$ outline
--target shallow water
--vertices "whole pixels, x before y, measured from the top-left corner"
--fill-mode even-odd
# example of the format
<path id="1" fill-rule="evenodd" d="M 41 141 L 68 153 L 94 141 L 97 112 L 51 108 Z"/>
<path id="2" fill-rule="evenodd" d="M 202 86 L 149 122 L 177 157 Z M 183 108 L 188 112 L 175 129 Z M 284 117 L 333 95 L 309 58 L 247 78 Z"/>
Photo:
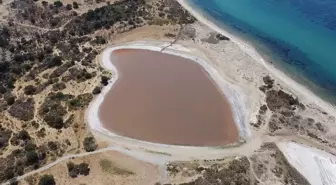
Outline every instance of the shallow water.
<path id="1" fill-rule="evenodd" d="M 336 103 L 336 0 L 224 0 L 188 0 L 194 7 L 208 16 L 213 22 L 229 31 L 235 35 L 239 36 L 248 41 L 255 46 L 258 51 L 289 75 L 303 84 L 307 86 L 317 94 L 334 104 Z"/>
<path id="2" fill-rule="evenodd" d="M 199 65 L 191 60 L 180 57 L 147 50 L 125 49 L 113 51 L 111 58 L 112 62 L 116 67 L 119 74 L 119 78 L 105 97 L 99 109 L 99 117 L 104 127 L 120 135 L 151 142 L 167 144 L 203 146 L 217 146 L 232 143 L 238 140 L 238 132 L 233 120 L 231 108 L 226 99 L 216 85 L 209 77 L 205 70 Z"/>

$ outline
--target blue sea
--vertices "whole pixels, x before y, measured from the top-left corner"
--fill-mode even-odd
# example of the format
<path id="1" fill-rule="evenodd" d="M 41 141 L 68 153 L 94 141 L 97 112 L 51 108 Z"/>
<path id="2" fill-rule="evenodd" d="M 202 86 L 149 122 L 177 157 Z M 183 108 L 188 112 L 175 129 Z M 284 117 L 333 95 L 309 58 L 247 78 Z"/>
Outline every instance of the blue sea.
<path id="1" fill-rule="evenodd" d="M 267 60 L 300 83 L 306 86 L 311 90 L 324 99 L 335 105 L 336 103 L 336 0 L 187 0 L 196 10 L 207 16 L 210 20 L 234 35 L 242 38 L 254 46 Z"/>

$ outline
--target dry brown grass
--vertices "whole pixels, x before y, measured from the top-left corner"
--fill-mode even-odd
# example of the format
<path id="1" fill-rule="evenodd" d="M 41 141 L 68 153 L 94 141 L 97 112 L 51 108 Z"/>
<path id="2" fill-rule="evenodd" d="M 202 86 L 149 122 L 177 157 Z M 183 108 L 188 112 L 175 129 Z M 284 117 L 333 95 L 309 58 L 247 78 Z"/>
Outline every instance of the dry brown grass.
<path id="1" fill-rule="evenodd" d="M 130 171 L 129 171 L 125 169 L 119 167 L 111 161 L 107 159 L 103 159 L 99 161 L 99 164 L 103 172 L 111 174 L 124 175 L 132 175 L 135 173 Z"/>

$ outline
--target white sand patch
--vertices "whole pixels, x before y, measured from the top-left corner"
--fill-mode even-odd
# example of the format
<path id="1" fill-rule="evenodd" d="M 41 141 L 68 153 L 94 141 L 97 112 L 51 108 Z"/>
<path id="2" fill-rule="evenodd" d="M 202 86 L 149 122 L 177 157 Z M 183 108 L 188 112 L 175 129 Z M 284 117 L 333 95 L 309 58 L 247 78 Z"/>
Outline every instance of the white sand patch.
<path id="1" fill-rule="evenodd" d="M 301 173 L 308 181 L 312 185 L 336 185 L 336 156 L 330 154 L 321 150 L 315 149 L 291 142 L 287 142 L 283 143 L 278 143 L 279 148 L 287 159 L 289 163 Z"/>
<path id="2" fill-rule="evenodd" d="M 114 74 L 107 86 L 103 88 L 102 92 L 90 103 L 89 107 L 86 112 L 85 117 L 88 124 L 92 130 L 97 131 L 105 135 L 116 137 L 120 137 L 127 140 L 137 141 L 140 142 L 157 146 L 172 147 L 179 147 L 188 148 L 188 146 L 175 146 L 146 142 L 120 136 L 104 128 L 100 122 L 98 113 L 100 104 L 103 102 L 105 96 L 109 91 L 112 87 L 114 83 L 118 80 L 118 72 L 114 65 L 112 64 L 111 59 L 111 55 L 114 50 L 123 49 L 142 49 L 156 51 L 161 51 L 163 47 L 169 46 L 169 43 L 162 42 L 156 41 L 137 41 L 107 48 L 103 51 L 99 59 L 101 63 L 101 66 L 110 71 Z M 174 45 L 166 49 L 162 52 L 165 53 L 175 55 L 190 59 L 190 60 L 195 62 L 202 66 L 208 73 L 228 100 L 231 106 L 234 118 L 234 121 L 238 129 L 241 140 L 240 142 L 245 140 L 246 138 L 250 136 L 250 131 L 246 121 L 246 116 L 247 112 L 246 105 L 246 100 L 245 95 L 241 92 L 239 87 L 229 83 L 223 79 L 216 69 L 206 62 L 200 58 L 189 55 L 188 49 L 180 45 Z"/>
<path id="3" fill-rule="evenodd" d="M 208 18 L 198 11 L 193 9 L 193 7 L 185 0 L 177 0 L 180 4 L 200 21 L 208 26 L 212 29 L 228 37 L 232 41 L 243 51 L 247 54 L 257 62 L 259 62 L 272 74 L 287 85 L 287 89 L 288 89 L 294 94 L 302 100 L 316 104 L 322 108 L 328 113 L 332 115 L 336 116 L 336 110 L 334 106 L 317 96 L 305 86 L 296 82 L 296 81 L 292 79 L 283 72 L 277 69 L 273 66 L 261 56 L 251 44 L 231 34 L 222 28 L 211 22 Z"/>

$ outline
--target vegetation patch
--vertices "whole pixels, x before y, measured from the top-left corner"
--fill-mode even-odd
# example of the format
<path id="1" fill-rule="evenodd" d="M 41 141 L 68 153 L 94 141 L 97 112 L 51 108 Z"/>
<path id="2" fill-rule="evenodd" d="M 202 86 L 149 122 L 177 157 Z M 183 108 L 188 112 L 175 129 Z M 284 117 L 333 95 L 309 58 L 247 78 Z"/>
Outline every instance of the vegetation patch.
<path id="1" fill-rule="evenodd" d="M 60 92 L 56 92 L 58 93 L 50 93 L 48 94 L 40 108 L 39 113 L 40 115 L 47 124 L 51 127 L 56 129 L 60 129 L 64 127 L 65 125 L 63 118 L 64 115 L 66 115 L 67 111 L 63 104 L 65 104 L 64 102 L 68 100 L 74 96 L 70 95 L 64 94 Z"/>
<path id="2" fill-rule="evenodd" d="M 102 93 L 101 92 L 101 87 L 97 86 L 93 89 L 92 94 L 95 95 Z"/>
<path id="3" fill-rule="evenodd" d="M 86 137 L 83 142 L 84 147 L 85 151 L 90 152 L 95 151 L 98 145 L 96 143 L 94 137 L 90 136 L 91 137 Z"/>
<path id="4" fill-rule="evenodd" d="M 32 85 L 29 85 L 24 88 L 24 93 L 27 95 L 34 95 L 36 92 L 36 87 Z"/>
<path id="5" fill-rule="evenodd" d="M 191 182 L 185 183 L 180 184 L 183 185 L 207 185 L 211 184 L 222 185 L 234 184 L 247 185 L 257 184 L 259 182 L 256 180 L 251 178 L 252 176 L 250 169 L 250 164 L 247 158 L 246 157 L 242 157 L 242 158 L 232 161 L 228 166 L 214 165 L 210 168 L 202 169 L 205 170 L 205 171 L 204 175 Z"/>
<path id="6" fill-rule="evenodd" d="M 75 178 L 79 176 L 79 175 L 83 175 L 85 176 L 89 175 L 90 171 L 89 164 L 87 163 L 82 163 L 78 164 L 78 165 L 71 162 L 69 162 L 68 164 L 67 162 L 68 173 L 71 178 Z"/>
<path id="7" fill-rule="evenodd" d="M 53 175 L 43 175 L 40 179 L 38 183 L 38 185 L 56 185 L 56 183 L 54 179 Z"/>
<path id="8" fill-rule="evenodd" d="M 171 154 L 166 152 L 155 151 L 146 149 L 145 151 L 150 153 L 162 155 L 171 156 Z"/>
<path id="9" fill-rule="evenodd" d="M 58 82 L 60 83 L 55 83 L 52 87 L 52 88 L 54 91 L 58 91 L 62 90 L 66 88 L 66 84 L 63 82 Z"/>
<path id="10" fill-rule="evenodd" d="M 6 148 L 8 145 L 9 140 L 12 134 L 13 133 L 9 130 L 4 128 L 0 128 L 0 151 Z"/>
<path id="11" fill-rule="evenodd" d="M 11 106 L 8 112 L 10 113 L 10 115 L 16 118 L 24 121 L 28 121 L 33 119 L 34 117 L 34 100 L 30 98 L 25 101 L 23 100 L 18 100 L 12 105 Z"/>
<path id="12" fill-rule="evenodd" d="M 31 138 L 29 134 L 26 130 L 23 130 L 13 134 L 11 139 L 10 141 L 12 145 L 17 146 L 21 144 L 22 145 L 24 145 L 29 142 Z"/>
<path id="13" fill-rule="evenodd" d="M 85 93 L 85 94 L 78 95 L 77 97 L 69 101 L 68 105 L 70 110 L 77 110 L 82 109 L 87 107 L 93 98 L 93 95 L 89 93 Z"/>
<path id="14" fill-rule="evenodd" d="M 123 169 L 117 166 L 111 161 L 107 159 L 103 159 L 99 161 L 100 166 L 103 172 L 105 172 L 111 174 L 119 175 L 123 175 L 127 176 L 132 175 L 135 173 L 125 169 Z"/>

